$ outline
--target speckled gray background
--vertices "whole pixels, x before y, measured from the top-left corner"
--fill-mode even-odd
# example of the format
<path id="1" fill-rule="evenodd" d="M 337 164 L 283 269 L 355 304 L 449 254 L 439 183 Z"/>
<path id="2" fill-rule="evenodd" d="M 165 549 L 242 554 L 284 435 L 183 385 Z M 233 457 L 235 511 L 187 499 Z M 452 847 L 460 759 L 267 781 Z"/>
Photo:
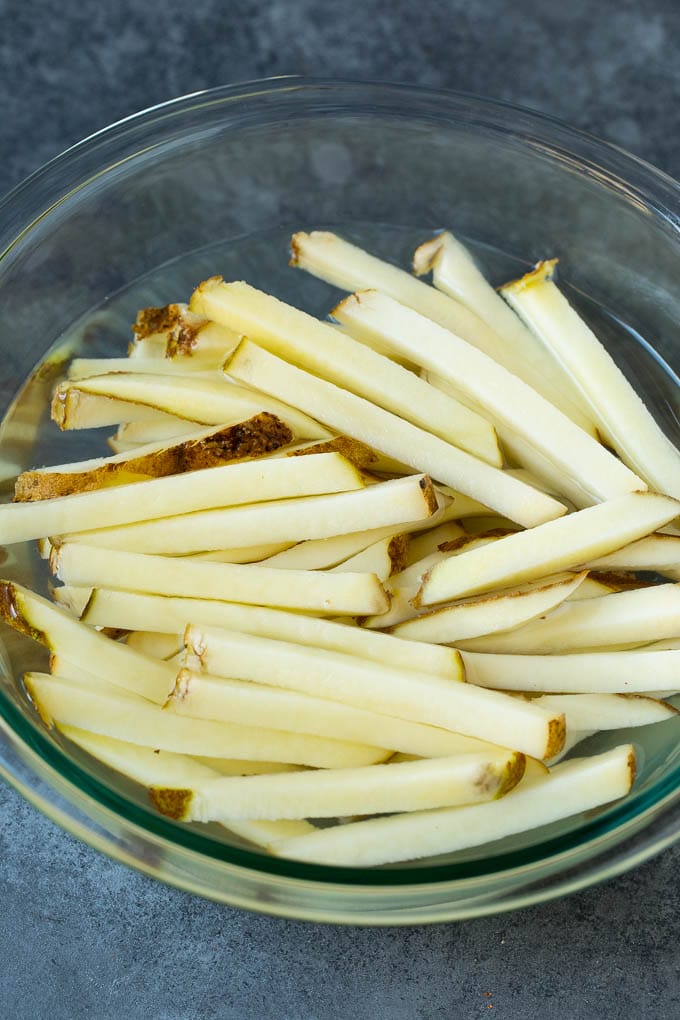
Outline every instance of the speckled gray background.
<path id="1" fill-rule="evenodd" d="M 0 1016 L 5 1020 L 208 1020 L 455 1020 L 485 1016 L 505 1020 L 676 1019 L 679 1015 L 680 849 L 671 850 L 620 879 L 551 905 L 475 922 L 421 929 L 361 930 L 270 920 L 217 906 L 163 887 L 112 863 L 56 829 L 6 787 L 0 787 Z M 539 3 L 534 0 L 430 0 L 424 3 L 377 0 L 348 4 L 287 0 L 192 0 L 97 2 L 93 0 L 0 0 L 0 192 L 80 137 L 144 106 L 212 85 L 270 75 L 300 73 L 399 80 L 467 90 L 520 103 L 556 115 L 620 144 L 680 177 L 680 7 L 672 0 Z"/>

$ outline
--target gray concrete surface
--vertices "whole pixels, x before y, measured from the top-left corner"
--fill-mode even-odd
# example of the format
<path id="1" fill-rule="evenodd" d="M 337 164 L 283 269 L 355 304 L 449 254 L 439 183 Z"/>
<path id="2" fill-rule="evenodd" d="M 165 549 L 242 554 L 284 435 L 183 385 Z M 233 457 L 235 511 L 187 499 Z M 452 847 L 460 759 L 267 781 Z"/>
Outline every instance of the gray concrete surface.
<path id="1" fill-rule="evenodd" d="M 619 879 L 556 903 L 492 919 L 431 928 L 360 930 L 273 920 L 217 906 L 161 886 L 108 860 L 58 830 L 6 787 L 0 787 L 0 1016 L 5 1020 L 207 1020 L 452 1020 L 485 1016 L 513 1020 L 636 1020 L 643 1017 L 670 1020 L 680 1017 L 678 847 Z M 379 0 L 330 5 L 317 0 L 166 1 L 158 5 L 136 0 L 102 3 L 91 0 L 0 0 L 0 193 L 80 137 L 144 106 L 207 86 L 269 75 L 301 73 L 397 80 L 462 89 L 525 104 L 561 117 L 626 147 L 676 176 L 680 175 L 680 8 L 671 0 L 561 3 L 443 0 L 421 3 Z"/>

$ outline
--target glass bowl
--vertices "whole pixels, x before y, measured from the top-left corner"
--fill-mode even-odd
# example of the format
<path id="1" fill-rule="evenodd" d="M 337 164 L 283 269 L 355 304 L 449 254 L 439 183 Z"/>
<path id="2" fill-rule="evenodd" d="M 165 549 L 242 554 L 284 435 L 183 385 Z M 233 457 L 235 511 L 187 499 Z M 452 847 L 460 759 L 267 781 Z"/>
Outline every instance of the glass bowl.
<path id="1" fill-rule="evenodd" d="M 34 174 L 0 204 L 0 299 L 4 372 L 0 384 L 2 478 L 34 462 L 64 461 L 102 448 L 89 435 L 61 434 L 48 422 L 47 401 L 64 353 L 78 348 L 93 356 L 123 352 L 137 307 L 185 299 L 199 280 L 214 273 L 245 279 L 323 316 L 337 297 L 330 287 L 287 267 L 287 236 L 296 229 L 332 228 L 404 266 L 413 247 L 433 229 L 448 226 L 469 240 L 498 283 L 539 258 L 559 255 L 562 281 L 677 441 L 680 417 L 678 328 L 680 324 L 680 190 L 671 179 L 622 151 L 542 116 L 469 96 L 388 85 L 280 79 L 224 88 L 185 97 L 129 118 L 83 141 Z M 70 832 L 122 862 L 184 889 L 236 906 L 297 918 L 363 924 L 419 923 L 472 917 L 535 903 L 575 890 L 637 864 L 677 840 L 680 820 L 680 744 L 676 722 L 592 739 L 593 751 L 632 738 L 640 753 L 641 771 L 632 796 L 613 806 L 464 854 L 375 869 L 330 868 L 275 859 L 206 828 L 186 827 L 154 814 L 138 788 L 44 729 L 15 678 L 42 661 L 40 651 L 4 629 L 5 652 L 0 681 L 0 772 L 31 802 Z M 3 573 L 46 590 L 45 568 L 28 546 L 3 549 Z"/>

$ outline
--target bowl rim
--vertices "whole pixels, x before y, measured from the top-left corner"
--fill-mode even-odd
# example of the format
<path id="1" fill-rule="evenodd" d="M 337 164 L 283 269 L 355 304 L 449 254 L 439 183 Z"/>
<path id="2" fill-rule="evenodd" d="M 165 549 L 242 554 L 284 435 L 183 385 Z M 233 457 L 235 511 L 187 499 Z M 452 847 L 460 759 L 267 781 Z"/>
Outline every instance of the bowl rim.
<path id="1" fill-rule="evenodd" d="M 668 175 L 620 147 L 551 116 L 503 101 L 455 91 L 389 82 L 292 76 L 251 80 L 198 91 L 153 105 L 97 130 L 43 164 L 0 199 L 0 233 L 4 214 L 46 185 L 77 168 L 80 158 L 107 142 L 158 121 L 216 105 L 290 93 L 362 94 L 367 109 L 370 95 L 393 103 L 410 97 L 441 107 L 455 123 L 457 110 L 477 115 L 481 124 L 509 136 L 516 136 L 531 147 L 545 150 L 618 192 L 623 191 L 627 199 L 653 213 L 677 235 L 680 228 L 680 186 Z M 216 861 L 255 871 L 263 877 L 283 876 L 311 883 L 346 885 L 355 889 L 368 886 L 375 888 L 446 885 L 504 871 L 512 872 L 561 856 L 576 846 L 584 848 L 584 833 L 589 846 L 625 828 L 632 818 L 629 799 L 563 835 L 490 858 L 492 867 L 484 867 L 485 857 L 458 864 L 427 865 L 420 868 L 359 869 L 302 863 L 228 845 L 203 836 L 198 839 L 228 852 L 209 855 L 192 845 L 196 834 L 123 798 L 75 764 L 55 742 L 37 728 L 26 742 L 21 736 L 24 718 L 18 727 L 9 722 L 15 710 L 0 691 L 0 712 L 15 738 L 23 743 L 60 777 L 153 836 L 165 839 Z M 644 802 L 635 817 L 680 801 L 680 767 L 650 790 L 637 795 L 632 804 Z M 46 203 L 31 212 L 28 223 L 4 247 L 0 239 L 0 262 L 23 236 L 67 196 L 63 193 L 50 196 L 47 186 Z M 68 191 L 69 196 L 93 179 L 88 175 Z M 558 894 L 552 890 L 529 901 L 534 902 Z M 380 114 L 382 108 L 372 105 L 370 115 Z M 603 866 L 591 881 L 597 880 L 607 869 Z M 657 851 L 652 845 L 646 857 Z M 118 801 L 127 808 L 122 813 Z"/>

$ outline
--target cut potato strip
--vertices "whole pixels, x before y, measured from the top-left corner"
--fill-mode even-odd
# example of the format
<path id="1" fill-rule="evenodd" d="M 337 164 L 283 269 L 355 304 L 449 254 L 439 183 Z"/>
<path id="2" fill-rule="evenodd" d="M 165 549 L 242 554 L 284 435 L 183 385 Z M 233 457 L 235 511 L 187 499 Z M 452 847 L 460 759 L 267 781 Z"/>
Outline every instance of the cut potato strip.
<path id="1" fill-rule="evenodd" d="M 467 678 L 472 684 L 499 690 L 571 694 L 576 693 L 647 694 L 651 691 L 676 689 L 680 673 L 680 650 L 649 651 L 645 650 L 593 652 L 556 655 L 491 654 L 462 651 Z"/>
<path id="2" fill-rule="evenodd" d="M 372 255 L 332 233 L 317 231 L 311 233 L 297 232 L 291 239 L 292 256 L 291 264 L 303 269 L 345 291 L 372 288 L 392 297 L 466 340 L 497 360 L 502 358 L 505 345 L 500 336 L 475 312 L 453 298 L 414 278 L 411 274 Z"/>
<path id="3" fill-rule="evenodd" d="M 227 283 L 214 277 L 200 285 L 191 302 L 214 320 L 225 323 L 256 340 L 260 346 L 341 387 L 352 392 L 496 466 L 500 466 L 501 460 L 495 433 L 487 421 L 455 399 L 436 390 L 425 381 L 389 359 L 313 317 L 241 282 Z"/>
<path id="4" fill-rule="evenodd" d="M 518 713 L 519 701 L 488 690 L 485 698 L 479 698 L 481 691 L 463 683 L 454 683 L 439 677 L 363 661 L 353 656 L 204 627 L 192 626 L 186 630 L 185 641 L 191 663 L 199 662 L 206 672 L 278 686 L 405 719 L 429 724 L 501 745 L 511 732 L 515 749 L 538 758 L 550 757 L 559 750 L 564 740 L 564 719 L 560 713 L 553 714 L 526 703 Z"/>
<path id="5" fill-rule="evenodd" d="M 484 408 L 493 421 L 510 429 L 571 477 L 597 501 L 646 487 L 644 482 L 606 449 L 520 379 L 459 337 L 385 295 L 374 291 L 363 291 L 346 299 L 332 312 L 340 321 L 354 329 L 362 329 L 378 337 L 398 354 L 409 357 L 426 370 L 442 375 L 457 393 Z"/>
<path id="6" fill-rule="evenodd" d="M 464 528 L 454 520 L 432 528 L 410 537 L 407 555 L 407 567 L 438 550 L 441 544 L 453 541 L 464 536 L 466 532 Z"/>
<path id="7" fill-rule="evenodd" d="M 167 704 L 167 709 L 180 715 L 306 733 L 357 743 L 373 743 L 379 733 L 381 745 L 423 757 L 442 757 L 458 753 L 458 735 L 436 727 L 407 721 L 381 713 L 276 687 L 208 675 L 183 668 L 178 675 L 176 686 Z"/>
<path id="8" fill-rule="evenodd" d="M 192 757 L 148 748 L 96 734 L 70 726 L 59 726 L 60 731 L 70 740 L 107 765 L 146 787 L 165 784 L 187 785 L 192 782 L 221 775 L 221 759 L 213 759 L 213 767 L 209 767 Z M 305 821 L 256 821 L 249 820 L 230 824 L 229 831 L 259 846 L 266 846 L 273 841 L 305 835 L 314 832 L 316 827 Z M 275 771 L 289 771 L 296 767 L 274 763 L 233 762 L 228 763 L 234 766 L 263 765 Z M 234 771 L 233 775 L 242 775 L 247 773 Z"/>
<path id="9" fill-rule="evenodd" d="M 436 496 L 428 477 L 420 475 L 396 479 L 353 491 L 264 502 L 190 513 L 113 528 L 78 533 L 70 537 L 73 541 L 112 549 L 176 555 L 242 545 L 249 546 L 266 536 L 269 541 L 297 541 L 330 537 L 336 534 L 339 519 L 348 531 L 364 529 L 367 524 L 377 527 L 390 526 L 391 532 L 402 529 L 394 526 L 419 520 L 425 522 L 438 510 Z M 310 469 L 308 475 L 315 478 L 318 458 L 311 460 L 304 458 L 299 463 L 307 462 Z M 284 465 L 298 463 L 297 459 L 270 462 Z M 226 470 L 235 470 L 237 466 L 228 466 Z"/>
<path id="10" fill-rule="evenodd" d="M 658 533 L 632 543 L 607 555 L 588 562 L 588 569 L 603 571 L 634 570 L 652 571 L 680 578 L 680 537 Z"/>
<path id="11" fill-rule="evenodd" d="M 273 415 L 264 413 L 231 426 L 212 428 L 170 442 L 162 441 L 139 447 L 136 451 L 85 461 L 34 470 L 22 473 L 16 481 L 14 499 L 19 502 L 66 495 L 98 488 L 116 483 L 119 476 L 129 473 L 151 477 L 158 477 L 217 466 L 234 460 L 263 456 L 287 445 L 292 439 L 292 431 Z"/>
<path id="12" fill-rule="evenodd" d="M 455 805 L 487 802 L 501 797 L 520 782 L 525 766 L 525 757 L 508 751 L 495 755 L 473 754 L 422 761 L 404 762 L 338 771 L 307 771 L 285 776 L 229 777 L 218 779 L 199 779 L 186 788 L 174 788 L 168 784 L 150 789 L 151 798 L 160 811 L 182 821 L 216 821 L 226 823 L 244 818 L 265 819 L 299 819 L 418 810 Z"/>
<path id="13" fill-rule="evenodd" d="M 543 619 L 535 619 L 512 631 L 492 634 L 462 643 L 462 647 L 475 651 L 530 654 L 554 654 L 608 646 L 633 647 L 680 635 L 680 584 L 665 584 L 609 594 L 597 598 L 570 602 L 556 608 Z"/>
<path id="14" fill-rule="evenodd" d="M 284 611 L 197 598 L 191 599 L 137 594 L 96 588 L 83 614 L 83 621 L 92 626 L 108 626 L 127 629 L 140 628 L 151 631 L 183 631 L 189 621 L 265 637 L 352 655 L 389 666 L 416 670 L 458 680 L 461 675 L 459 655 L 454 650 L 420 642 L 408 642 L 380 633 L 363 630 L 340 623 Z"/>
<path id="15" fill-rule="evenodd" d="M 208 766 L 221 775 L 230 776 L 273 774 L 295 771 L 304 766 L 299 766 L 290 764 L 274 762 L 213 758 L 200 756 L 194 756 L 194 760 Z"/>
<path id="16" fill-rule="evenodd" d="M 621 589 L 619 589 L 611 583 L 605 583 L 603 580 L 594 578 L 588 575 L 575 591 L 568 597 L 568 601 L 578 601 L 584 599 L 589 599 L 599 597 Z"/>
<path id="17" fill-rule="evenodd" d="M 149 631 L 131 631 L 125 640 L 127 647 L 132 648 L 141 653 L 156 659 L 163 660 L 171 658 L 181 650 L 183 644 L 181 633 L 171 634 L 165 634 Z"/>
<path id="18" fill-rule="evenodd" d="M 93 589 L 89 587 L 63 586 L 51 586 L 49 593 L 53 601 L 76 617 L 80 618 L 91 597 Z"/>
<path id="19" fill-rule="evenodd" d="M 384 611 L 388 603 L 383 587 L 373 574 L 332 574 L 309 571 L 282 571 L 249 564 L 224 564 L 148 555 L 68 543 L 55 548 L 51 557 L 51 568 L 64 583 L 142 592 L 152 594 L 223 600 L 258 605 L 270 605 L 334 615 L 348 615 Z"/>
<path id="20" fill-rule="evenodd" d="M 315 863 L 350 867 L 371 866 L 444 854 L 489 843 L 601 807 L 625 796 L 630 790 L 635 778 L 635 753 L 632 745 L 623 745 L 601 755 L 568 761 L 557 765 L 548 776 L 537 774 L 527 777 L 501 801 L 494 803 L 397 815 L 318 830 L 313 834 L 273 843 L 271 849 L 274 854 Z"/>
<path id="21" fill-rule="evenodd" d="M 219 365 L 218 360 L 210 369 L 199 362 L 187 364 L 171 360 L 140 356 L 134 359 L 126 358 L 75 358 L 69 365 L 67 375 L 68 379 L 78 381 L 101 375 L 112 373 L 128 373 L 177 376 L 183 378 L 190 371 L 192 378 L 216 378 Z"/>
<path id="22" fill-rule="evenodd" d="M 393 629 L 392 633 L 402 638 L 453 644 L 482 635 L 489 635 L 516 627 L 549 611 L 574 594 L 586 576 L 586 572 L 543 579 L 514 589 L 498 591 L 447 607 L 429 612 L 417 618 L 401 623 Z"/>
<path id="23" fill-rule="evenodd" d="M 0 531 L 6 544 L 70 532 L 83 532 L 96 529 L 99 537 L 104 529 L 164 518 L 170 508 L 178 515 L 192 514 L 198 511 L 253 503 L 253 499 L 268 501 L 362 489 L 363 482 L 357 469 L 336 452 L 309 458 L 261 459 L 225 465 L 118 486 L 113 497 L 109 489 L 100 489 L 32 502 L 0 505 Z"/>
<path id="24" fill-rule="evenodd" d="M 578 730 L 598 731 L 643 726 L 666 721 L 680 714 L 677 708 L 649 697 L 634 695 L 606 694 L 566 694 L 562 695 L 543 695 L 534 699 L 535 703 L 564 713 L 567 721 L 567 731 Z"/>
<path id="25" fill-rule="evenodd" d="M 415 606 L 414 601 L 425 577 L 435 566 L 453 555 L 460 555 L 463 551 L 483 546 L 497 540 L 500 536 L 493 533 L 473 536 L 465 534 L 447 543 L 443 543 L 441 548 L 409 566 L 401 572 L 392 576 L 386 586 L 390 599 L 389 609 L 384 613 L 369 617 L 361 621 L 362 626 L 370 628 L 392 628 L 403 622 L 413 619 L 418 615 L 418 610 Z"/>
<path id="26" fill-rule="evenodd" d="M 639 492 L 622 496 L 599 505 L 581 510 L 560 520 L 548 522 L 534 529 L 507 536 L 483 548 L 474 549 L 436 565 L 425 579 L 417 598 L 420 605 L 430 605 L 514 584 L 571 568 L 596 557 L 604 555 L 652 532 L 678 515 L 680 503 L 669 497 L 647 492 Z"/>
<path id="27" fill-rule="evenodd" d="M 556 261 L 539 263 L 534 270 L 519 280 L 506 285 L 502 290 L 503 295 L 560 363 L 580 390 L 588 404 L 604 439 L 634 471 L 656 490 L 680 498 L 680 452 L 663 432 L 648 409 L 605 348 L 554 283 L 552 278 Z"/>
<path id="28" fill-rule="evenodd" d="M 596 428 L 589 408 L 578 388 L 531 331 L 506 303 L 486 279 L 465 246 L 449 232 L 444 231 L 419 247 L 414 254 L 413 269 L 418 277 L 431 271 L 435 287 L 459 301 L 481 318 L 502 339 L 494 358 L 507 369 L 522 379 L 581 427 L 595 436 Z"/>
<path id="29" fill-rule="evenodd" d="M 396 535 L 391 538 L 385 538 L 350 557 L 332 568 L 331 572 L 345 572 L 349 571 L 374 573 L 384 584 L 390 576 L 404 569 L 409 544 L 408 535 Z"/>
<path id="30" fill-rule="evenodd" d="M 286 542 L 280 542 L 239 548 L 212 550 L 207 552 L 188 554 L 188 558 L 200 561 L 204 560 L 216 562 L 235 563 L 248 563 L 259 562 L 294 547 L 294 543 Z"/>
<path id="31" fill-rule="evenodd" d="M 154 407 L 131 403 L 125 400 L 104 395 L 89 393 L 77 382 L 62 382 L 56 389 L 53 396 L 51 412 L 52 418 L 62 430 L 77 430 L 102 427 L 116 424 L 137 422 L 152 425 L 156 417 L 160 412 Z M 185 422 L 183 431 L 187 431 Z"/>
<path id="32" fill-rule="evenodd" d="M 248 727 L 180 717 L 124 692 L 93 691 L 86 685 L 72 680 L 40 673 L 27 673 L 24 680 L 29 695 L 45 722 L 69 725 L 148 747 L 182 754 L 280 761 L 323 768 L 341 768 L 372 764 L 385 760 L 386 752 L 379 748 L 255 727 Z"/>
<path id="33" fill-rule="evenodd" d="M 154 414 L 150 414 L 146 420 L 135 420 L 120 424 L 115 434 L 115 441 L 125 447 L 125 451 L 113 451 L 116 452 L 131 452 L 137 447 L 151 443 L 161 442 L 171 439 L 182 439 L 201 435 L 205 430 L 204 426 L 173 415 L 159 411 Z M 109 439 L 108 442 L 111 447 L 114 441 Z"/>
<path id="34" fill-rule="evenodd" d="M 121 407 L 122 418 L 112 412 L 97 424 L 104 425 L 140 420 L 159 411 L 205 425 L 230 424 L 264 412 L 272 413 L 285 423 L 297 436 L 305 438 L 329 438 L 328 431 L 301 412 L 276 400 L 222 379 L 209 380 L 187 377 L 177 378 L 160 375 L 113 374 L 94 377 L 76 382 L 62 382 L 56 388 L 52 404 L 52 417 L 62 429 L 92 427 L 93 423 L 71 414 L 72 402 L 78 408 L 83 402 L 112 401 Z"/>
<path id="35" fill-rule="evenodd" d="M 530 526 L 561 515 L 566 510 L 560 503 L 457 448 L 357 396 L 304 372 L 245 340 L 225 366 L 230 375 L 270 393 L 286 398 L 338 431 L 354 436 L 379 451 L 409 464 L 525 526 Z"/>
<path id="36" fill-rule="evenodd" d="M 156 661 L 102 635 L 74 618 L 71 614 L 25 588 L 11 581 L 0 581 L 0 617 L 13 628 L 46 646 L 52 652 L 71 662 L 86 661 L 95 675 L 112 684 L 159 704 L 164 704 L 173 686 L 175 671 L 172 666 Z"/>

